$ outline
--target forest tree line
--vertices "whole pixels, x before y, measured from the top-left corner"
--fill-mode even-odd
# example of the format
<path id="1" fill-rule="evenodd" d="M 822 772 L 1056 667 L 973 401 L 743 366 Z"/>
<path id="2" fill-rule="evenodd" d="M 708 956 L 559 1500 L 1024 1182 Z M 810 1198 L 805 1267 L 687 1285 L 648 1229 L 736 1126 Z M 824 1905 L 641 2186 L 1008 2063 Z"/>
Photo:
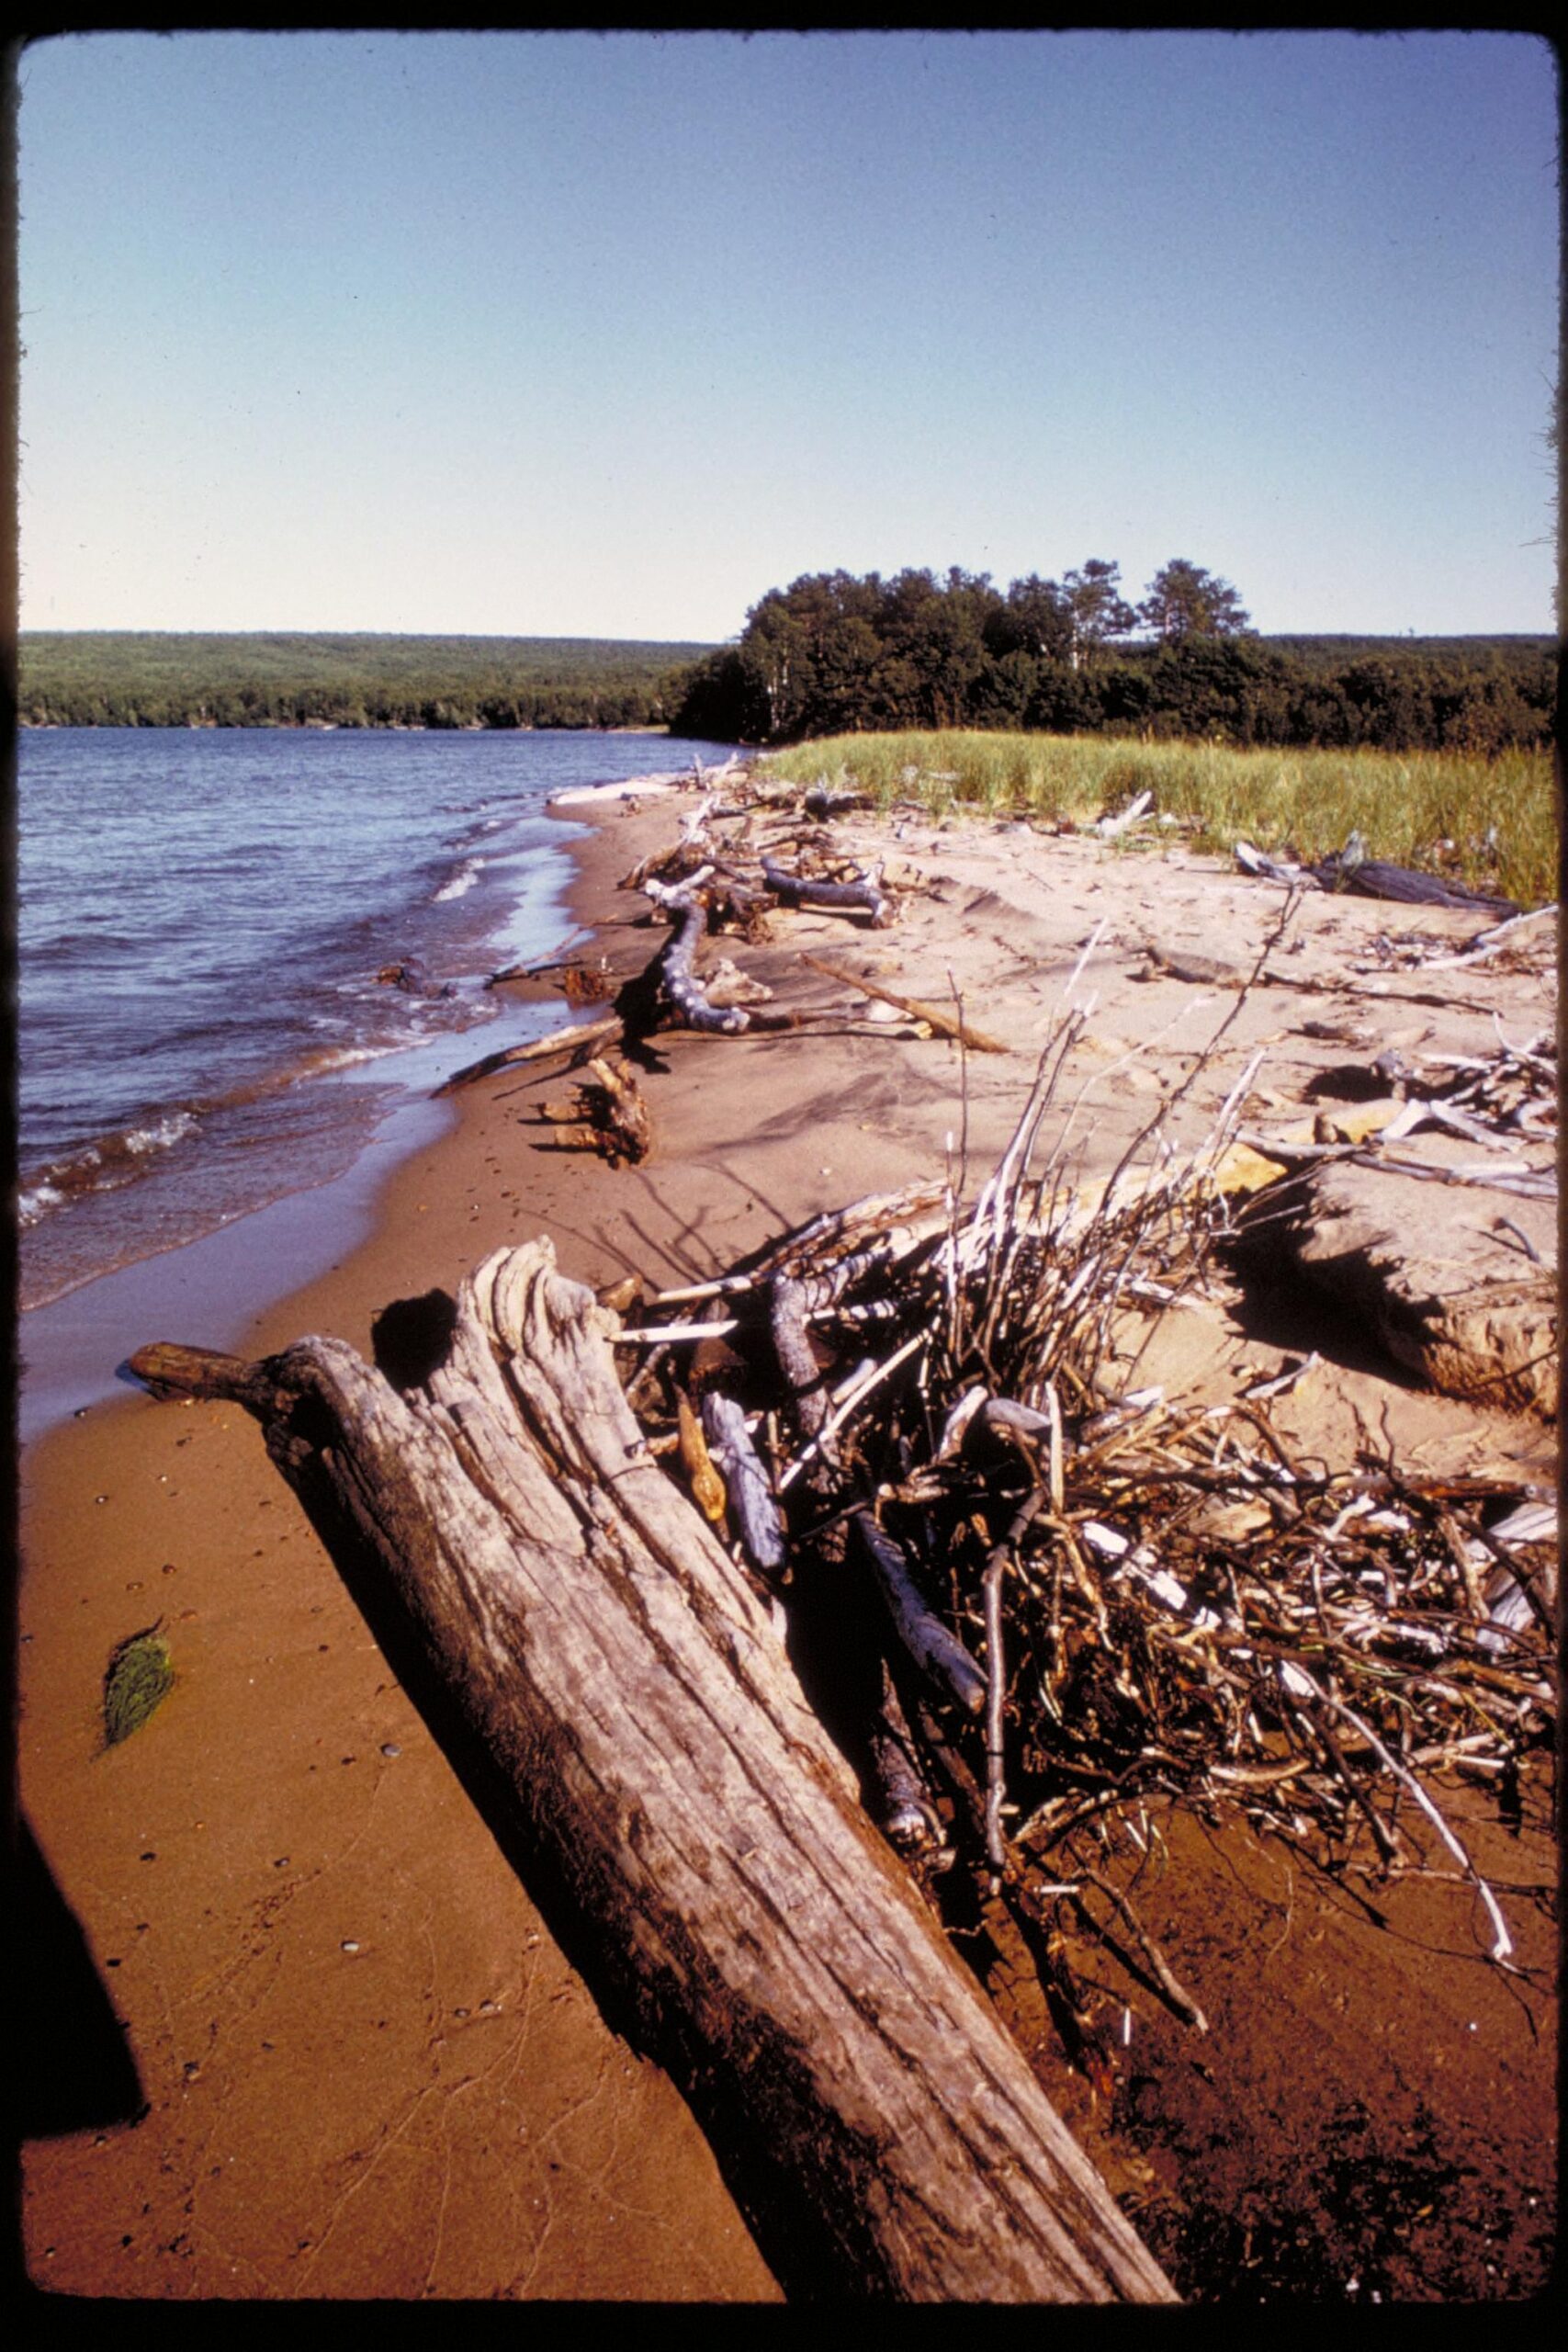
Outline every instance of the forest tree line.
<path id="1" fill-rule="evenodd" d="M 1057 582 L 1031 575 L 999 591 L 987 575 L 908 570 L 888 580 L 838 571 L 806 576 L 760 600 L 737 641 L 695 664 L 671 721 L 678 732 L 770 745 L 852 732 L 975 728 L 1218 740 L 1231 744 L 1492 752 L 1550 741 L 1556 691 L 1556 651 L 1546 637 L 1424 639 L 1258 636 L 1234 587 L 1184 558 L 1165 566 L 1136 607 L 1123 598 L 1117 564 L 1096 558 Z"/>
<path id="2" fill-rule="evenodd" d="M 1167 565 L 1136 607 L 1122 596 L 1118 565 L 1097 558 L 1056 582 L 1031 575 L 999 591 L 986 575 L 908 570 L 894 576 L 814 573 L 761 598 L 734 644 L 324 633 L 23 632 L 18 646 L 18 716 L 24 725 L 658 729 L 714 741 L 777 745 L 824 734 L 962 727 L 1221 741 L 1234 744 L 1483 752 L 1550 742 L 1556 693 L 1557 652 L 1548 638 L 1259 637 L 1231 584 L 1184 560 Z"/>
<path id="3" fill-rule="evenodd" d="M 24 632 L 18 646 L 18 714 L 23 725 L 114 726 L 513 728 L 614 729 L 663 726 L 695 660 L 710 650 L 702 643 L 576 639 L 302 633 Z"/>

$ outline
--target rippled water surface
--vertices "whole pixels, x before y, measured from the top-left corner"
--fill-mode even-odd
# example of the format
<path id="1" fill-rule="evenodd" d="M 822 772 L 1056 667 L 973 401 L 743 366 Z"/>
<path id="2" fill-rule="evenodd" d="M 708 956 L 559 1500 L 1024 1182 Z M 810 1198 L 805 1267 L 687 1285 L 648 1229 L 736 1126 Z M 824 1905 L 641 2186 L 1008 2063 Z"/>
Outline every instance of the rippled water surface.
<path id="1" fill-rule="evenodd" d="M 569 830 L 543 813 L 552 793 L 720 757 L 726 746 L 573 731 L 481 733 L 51 729 L 22 732 L 18 761 L 19 1193 L 24 1307 L 48 1301 L 99 1272 L 164 1250 L 346 1165 L 394 1093 L 471 1056 L 459 1034 L 495 1016 L 503 1001 L 483 985 L 497 965 L 546 953 L 570 928 L 560 900 Z M 417 994 L 378 977 L 393 966 L 416 967 Z"/>

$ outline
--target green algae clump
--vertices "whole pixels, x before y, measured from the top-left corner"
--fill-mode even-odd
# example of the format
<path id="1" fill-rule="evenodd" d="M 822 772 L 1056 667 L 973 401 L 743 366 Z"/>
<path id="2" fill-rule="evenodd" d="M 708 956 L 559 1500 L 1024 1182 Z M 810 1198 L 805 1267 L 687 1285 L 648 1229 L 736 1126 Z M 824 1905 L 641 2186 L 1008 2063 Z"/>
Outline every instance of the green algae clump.
<path id="1" fill-rule="evenodd" d="M 112 1652 L 104 1678 L 103 1715 L 106 1748 L 122 1742 L 149 1720 L 175 1683 L 175 1676 L 170 1653 L 156 1623 L 127 1637 Z"/>

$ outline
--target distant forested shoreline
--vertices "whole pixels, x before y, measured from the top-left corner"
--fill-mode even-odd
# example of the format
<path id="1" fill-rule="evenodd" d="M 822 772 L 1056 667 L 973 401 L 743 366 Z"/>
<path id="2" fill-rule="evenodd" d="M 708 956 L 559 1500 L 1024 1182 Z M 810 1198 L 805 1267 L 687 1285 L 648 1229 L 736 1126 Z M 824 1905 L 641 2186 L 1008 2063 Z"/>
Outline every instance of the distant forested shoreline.
<path id="1" fill-rule="evenodd" d="M 703 642 L 295 632 L 225 633 L 24 631 L 18 641 L 18 717 L 22 726 L 604 729 L 663 727 L 695 663 L 712 650 Z"/>
<path id="2" fill-rule="evenodd" d="M 22 726 L 662 729 L 700 739 L 777 746 L 829 735 L 966 728 L 1264 746 L 1495 752 L 1551 743 L 1558 687 L 1558 649 L 1549 636 L 1431 638 L 1292 634 L 1266 638 L 1252 630 L 1234 588 L 1188 561 L 1167 565 L 1138 608 L 1122 602 L 1116 565 L 1093 560 L 1060 582 L 1030 577 L 1000 592 L 986 575 L 908 571 L 888 581 L 838 572 L 809 575 L 759 600 L 735 643 L 342 633 L 23 632 L 19 638 L 17 716 Z"/>

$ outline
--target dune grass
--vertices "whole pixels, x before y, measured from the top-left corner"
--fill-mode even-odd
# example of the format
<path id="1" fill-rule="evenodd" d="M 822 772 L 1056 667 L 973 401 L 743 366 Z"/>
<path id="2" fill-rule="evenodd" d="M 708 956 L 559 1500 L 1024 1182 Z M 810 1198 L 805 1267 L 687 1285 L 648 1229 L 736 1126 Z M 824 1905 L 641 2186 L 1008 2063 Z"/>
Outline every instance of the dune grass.
<path id="1" fill-rule="evenodd" d="M 1149 789 L 1156 813 L 1182 820 L 1198 845 L 1224 853 L 1242 838 L 1267 851 L 1314 861 L 1342 848 L 1352 829 L 1360 831 L 1372 856 L 1453 876 L 1535 906 L 1556 897 L 1557 848 L 1551 756 L 1543 750 L 1515 750 L 1490 758 L 1459 752 L 1234 749 L 1197 742 L 1147 742 L 1115 738 L 956 730 L 828 738 L 770 755 L 764 772 L 780 778 L 872 792 L 884 805 L 915 798 L 939 814 L 969 808 L 986 815 L 1087 823 Z"/>

